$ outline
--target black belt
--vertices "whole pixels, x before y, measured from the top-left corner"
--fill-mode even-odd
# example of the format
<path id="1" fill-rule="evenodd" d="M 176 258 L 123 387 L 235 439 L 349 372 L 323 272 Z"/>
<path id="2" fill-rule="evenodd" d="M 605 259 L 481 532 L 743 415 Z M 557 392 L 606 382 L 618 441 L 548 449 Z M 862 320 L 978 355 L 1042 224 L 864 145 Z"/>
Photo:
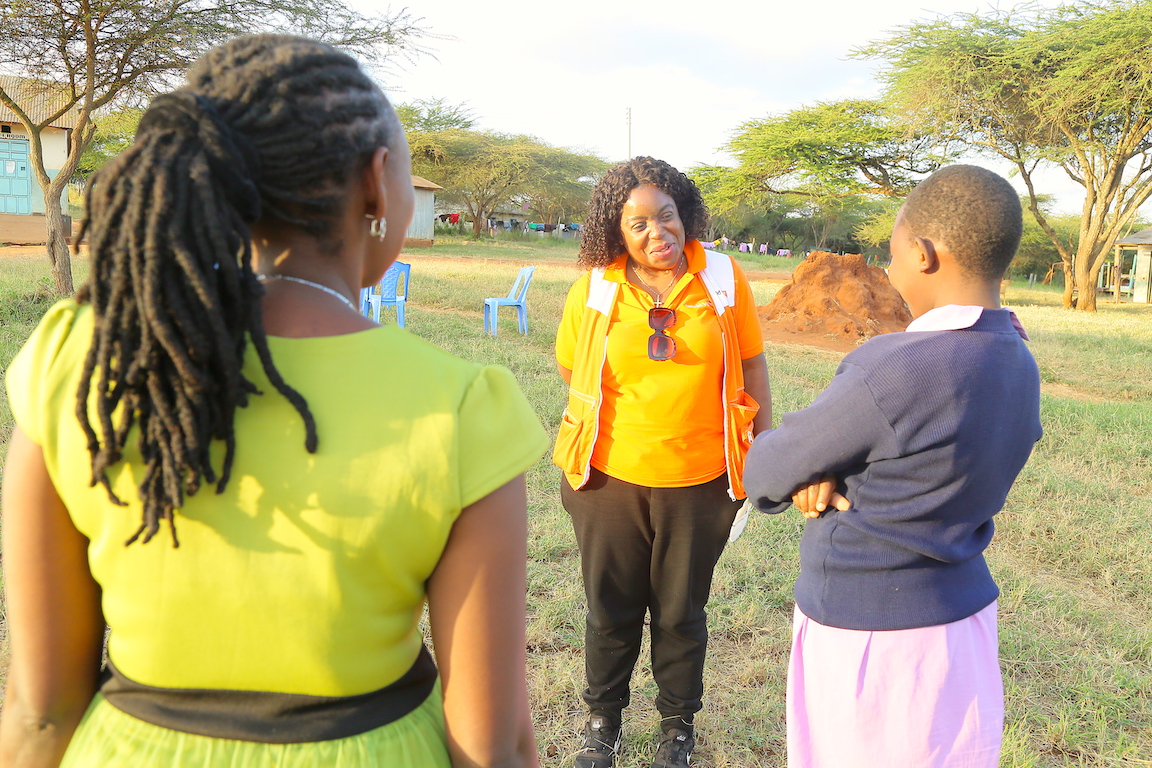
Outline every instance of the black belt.
<path id="1" fill-rule="evenodd" d="M 110 705 L 140 720 L 176 731 L 218 738 L 277 744 L 325 741 L 357 735 L 398 720 L 419 707 L 433 691 L 438 671 L 427 649 L 422 646 L 416 662 L 400 679 L 381 689 L 353 696 L 335 697 L 273 692 L 152 687 L 130 680 L 109 662 L 102 676 L 100 691 Z"/>

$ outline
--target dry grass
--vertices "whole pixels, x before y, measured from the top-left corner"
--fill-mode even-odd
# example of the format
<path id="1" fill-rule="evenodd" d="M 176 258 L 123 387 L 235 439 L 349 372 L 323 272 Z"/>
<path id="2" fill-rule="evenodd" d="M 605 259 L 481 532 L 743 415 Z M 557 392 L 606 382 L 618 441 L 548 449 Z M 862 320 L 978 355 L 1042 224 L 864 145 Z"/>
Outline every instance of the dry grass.
<path id="1" fill-rule="evenodd" d="M 1016 768 L 1069 766 L 1152 767 L 1152 538 L 1152 385 L 1152 307 L 1102 304 L 1096 316 L 1059 310 L 1059 295 L 1010 287 L 1006 297 L 1029 329 L 1044 378 L 1042 416 L 1046 433 L 1009 499 L 988 557 L 1001 587 L 1001 638 L 1008 711 L 1002 765 Z M 776 768 L 784 765 L 783 691 L 800 519 L 785 515 L 752 519 L 744 537 L 726 551 L 716 572 L 710 611 L 711 638 L 697 763 L 705 768 Z M 571 249 L 454 245 L 440 255 L 487 259 L 480 270 L 453 262 L 414 261 L 408 329 L 468 358 L 510 366 L 547 427 L 554 428 L 563 406 L 564 388 L 555 372 L 551 348 L 565 293 L 576 273 L 559 261 L 572 258 Z M 558 473 L 545 459 L 529 472 L 529 683 L 538 741 L 545 766 L 570 766 L 581 728 L 583 601 L 575 543 L 557 494 Z M 777 414 L 805 406 L 830 378 L 840 356 L 819 349 L 771 346 L 768 354 Z M 647 767 L 658 731 L 653 687 L 645 650 L 636 677 L 620 768 Z M 530 334 L 518 334 L 509 314 L 495 340 L 482 334 L 481 300 L 506 293 L 519 265 L 540 259 L 530 295 Z M 30 325 L 0 325 L 0 364 L 5 364 Z M 26 296 L 27 288 L 16 288 L 10 264 L 0 262 L 0 291 Z M 776 286 L 755 285 L 758 300 L 766 302 Z M 11 416 L 0 403 L 0 440 Z"/>

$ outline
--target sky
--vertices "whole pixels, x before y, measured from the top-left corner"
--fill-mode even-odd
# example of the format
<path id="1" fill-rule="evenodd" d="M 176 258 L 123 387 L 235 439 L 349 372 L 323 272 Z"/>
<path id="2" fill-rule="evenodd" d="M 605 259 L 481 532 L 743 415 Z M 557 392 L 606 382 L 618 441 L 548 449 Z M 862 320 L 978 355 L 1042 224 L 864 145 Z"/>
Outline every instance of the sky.
<path id="1" fill-rule="evenodd" d="M 503 0 L 414 0 L 402 6 L 433 35 L 423 42 L 432 52 L 380 79 L 394 102 L 438 99 L 470 109 L 478 129 L 535 136 L 548 144 L 592 153 L 613 162 L 637 155 L 653 155 L 683 170 L 702 164 L 734 165 L 734 159 L 721 148 L 744 121 L 783 113 L 814 102 L 879 95 L 878 62 L 849 58 L 852 50 L 910 23 L 958 13 L 987 12 L 993 5 L 961 0 L 792 0 L 785 3 L 760 0 L 596 0 L 517 2 Z M 1044 176 L 1040 191 L 1056 195 L 1058 211 L 1079 211 L 1083 190 L 1055 171 Z M 1007 175 L 1010 169 L 991 160 L 971 159 Z M 351 0 L 364 12 L 382 8 L 369 0 Z M 1057 5 L 1059 0 L 1042 0 L 1041 5 Z"/>

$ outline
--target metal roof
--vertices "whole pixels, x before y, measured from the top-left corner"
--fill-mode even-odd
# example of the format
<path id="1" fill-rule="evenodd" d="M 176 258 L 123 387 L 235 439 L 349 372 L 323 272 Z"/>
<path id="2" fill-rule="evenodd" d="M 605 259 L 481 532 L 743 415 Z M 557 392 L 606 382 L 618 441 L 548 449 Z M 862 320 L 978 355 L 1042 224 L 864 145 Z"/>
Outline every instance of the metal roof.
<path id="1" fill-rule="evenodd" d="M 1152 228 L 1148 228 L 1137 232 L 1125 237 L 1117 239 L 1115 244 L 1119 246 L 1129 246 L 1152 245 Z"/>
<path id="2" fill-rule="evenodd" d="M 55 84 L 7 75 L 0 75 L 0 87 L 25 110 L 33 122 L 40 122 L 68 102 L 60 87 Z M 75 110 L 71 110 L 50 124 L 50 127 L 72 129 L 75 121 Z M 19 123 L 16 114 L 5 105 L 0 104 L 0 122 Z"/>
<path id="3" fill-rule="evenodd" d="M 441 190 L 445 188 L 438 185 L 419 176 L 414 175 L 412 176 L 413 186 L 418 189 Z"/>

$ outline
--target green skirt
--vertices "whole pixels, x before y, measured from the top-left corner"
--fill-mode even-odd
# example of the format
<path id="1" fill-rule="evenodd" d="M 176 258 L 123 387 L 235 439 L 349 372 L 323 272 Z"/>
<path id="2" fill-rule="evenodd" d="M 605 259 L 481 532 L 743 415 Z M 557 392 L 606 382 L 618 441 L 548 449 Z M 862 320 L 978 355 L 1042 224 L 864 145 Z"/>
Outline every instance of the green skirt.
<path id="1" fill-rule="evenodd" d="M 438 681 L 435 690 L 421 706 L 401 719 L 359 735 L 334 740 L 293 744 L 272 744 L 215 738 L 176 731 L 144 722 L 113 707 L 97 694 L 72 738 L 60 768 L 317 768 L 450 768 L 451 764 L 447 749 L 440 685 Z"/>

